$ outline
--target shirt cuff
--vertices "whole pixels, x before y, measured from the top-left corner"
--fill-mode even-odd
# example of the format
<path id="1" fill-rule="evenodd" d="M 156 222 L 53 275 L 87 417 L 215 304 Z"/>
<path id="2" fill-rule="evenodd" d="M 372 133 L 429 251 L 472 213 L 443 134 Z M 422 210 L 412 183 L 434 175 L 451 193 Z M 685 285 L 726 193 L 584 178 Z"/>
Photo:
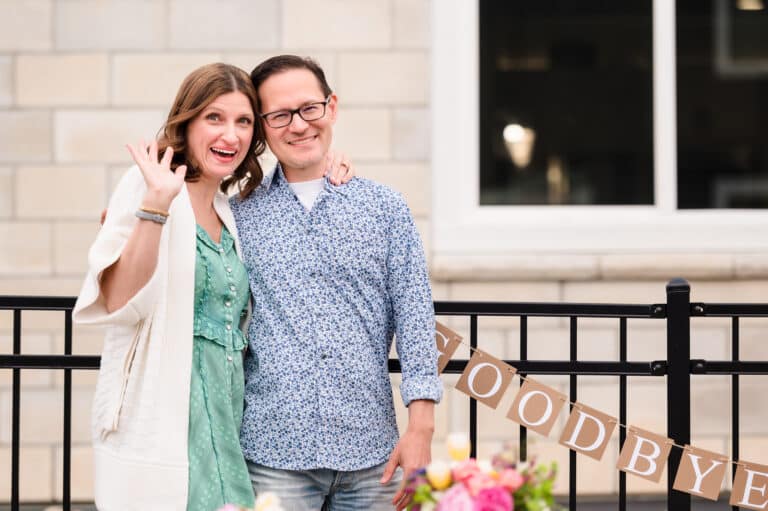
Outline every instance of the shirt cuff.
<path id="1" fill-rule="evenodd" d="M 411 377 L 403 381 L 400 387 L 400 390 L 403 402 L 406 407 L 414 400 L 430 400 L 439 403 L 443 394 L 443 386 L 439 376 L 422 376 L 420 377 Z"/>

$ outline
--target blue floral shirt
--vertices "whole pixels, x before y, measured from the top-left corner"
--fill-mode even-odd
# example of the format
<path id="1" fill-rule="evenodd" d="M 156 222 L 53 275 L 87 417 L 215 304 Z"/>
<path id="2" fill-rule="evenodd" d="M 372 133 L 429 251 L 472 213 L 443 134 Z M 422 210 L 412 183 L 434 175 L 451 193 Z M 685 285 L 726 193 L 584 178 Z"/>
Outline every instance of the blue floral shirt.
<path id="1" fill-rule="evenodd" d="M 253 315 L 248 334 L 249 348 L 245 363 L 245 408 L 240 441 L 247 460 L 270 467 L 294 470 L 316 469 L 357 470 L 385 462 L 399 438 L 387 362 L 394 334 L 402 370 L 401 395 L 406 406 L 414 399 L 440 400 L 443 389 L 436 370 L 437 355 L 434 338 L 434 312 L 423 249 L 411 215 L 403 198 L 391 189 L 359 177 L 338 188 L 327 183 L 308 212 L 292 192 L 279 166 L 246 200 L 231 199 L 253 297 Z"/>

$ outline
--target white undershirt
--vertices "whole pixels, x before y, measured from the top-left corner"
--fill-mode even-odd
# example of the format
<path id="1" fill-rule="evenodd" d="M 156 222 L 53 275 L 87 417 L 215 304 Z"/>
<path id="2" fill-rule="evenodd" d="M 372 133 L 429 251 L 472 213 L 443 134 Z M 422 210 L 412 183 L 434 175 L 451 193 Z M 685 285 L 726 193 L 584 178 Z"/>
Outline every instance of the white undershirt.
<path id="1" fill-rule="evenodd" d="M 320 178 L 314 180 L 299 182 L 288 183 L 291 189 L 307 211 L 310 211 L 317 197 L 324 186 L 325 178 Z"/>

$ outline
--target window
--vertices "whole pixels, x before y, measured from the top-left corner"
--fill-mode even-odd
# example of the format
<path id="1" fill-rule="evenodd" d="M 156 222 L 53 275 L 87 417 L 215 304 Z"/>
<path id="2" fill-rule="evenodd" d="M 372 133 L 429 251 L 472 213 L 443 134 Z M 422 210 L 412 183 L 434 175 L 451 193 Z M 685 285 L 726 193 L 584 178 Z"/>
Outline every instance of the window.
<path id="1" fill-rule="evenodd" d="M 678 163 L 677 168 L 678 190 L 678 207 L 682 209 L 711 208 L 768 208 L 768 47 L 768 11 L 763 0 L 717 0 L 704 2 L 699 0 L 678 0 L 677 7 Z"/>
<path id="2" fill-rule="evenodd" d="M 679 0 L 629 0 L 622 2 L 575 0 L 485 2 L 478 0 L 443 0 L 432 3 L 432 158 L 433 192 L 432 247 L 437 261 L 454 256 L 496 256 L 519 253 L 596 253 L 765 251 L 768 247 L 764 190 L 768 155 L 761 140 L 768 135 L 767 89 L 768 65 L 768 23 L 765 12 L 742 11 L 738 3 L 762 4 L 764 0 Z M 725 18 L 717 14 L 725 8 L 731 24 L 718 28 Z M 720 125 L 707 131 L 706 118 Z M 709 83 L 701 82 L 709 68 Z"/>
<path id="3" fill-rule="evenodd" d="M 518 1 L 479 2 L 480 70 L 480 204 L 540 204 L 653 204 L 652 25 L 650 0 L 624 0 L 617 2 L 579 0 L 555 2 Z"/>

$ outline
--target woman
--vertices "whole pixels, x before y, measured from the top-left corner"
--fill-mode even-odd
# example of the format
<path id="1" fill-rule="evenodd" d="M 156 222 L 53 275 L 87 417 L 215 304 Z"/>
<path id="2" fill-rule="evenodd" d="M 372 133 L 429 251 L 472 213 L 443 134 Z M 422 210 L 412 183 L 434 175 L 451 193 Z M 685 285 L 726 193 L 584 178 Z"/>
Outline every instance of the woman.
<path id="1" fill-rule="evenodd" d="M 96 506 L 102 510 L 213 510 L 228 502 L 252 507 L 254 496 L 238 440 L 243 404 L 242 354 L 249 293 L 246 271 L 240 259 L 236 228 L 225 192 L 236 183 L 245 194 L 259 185 L 263 174 L 257 158 L 265 149 L 264 135 L 258 119 L 256 93 L 247 74 L 234 66 L 214 63 L 195 70 L 182 83 L 160 138 L 149 145 L 126 146 L 137 165 L 126 173 L 112 196 L 105 222 L 89 254 L 89 271 L 74 310 L 76 322 L 108 326 L 93 408 L 93 439 Z"/>

